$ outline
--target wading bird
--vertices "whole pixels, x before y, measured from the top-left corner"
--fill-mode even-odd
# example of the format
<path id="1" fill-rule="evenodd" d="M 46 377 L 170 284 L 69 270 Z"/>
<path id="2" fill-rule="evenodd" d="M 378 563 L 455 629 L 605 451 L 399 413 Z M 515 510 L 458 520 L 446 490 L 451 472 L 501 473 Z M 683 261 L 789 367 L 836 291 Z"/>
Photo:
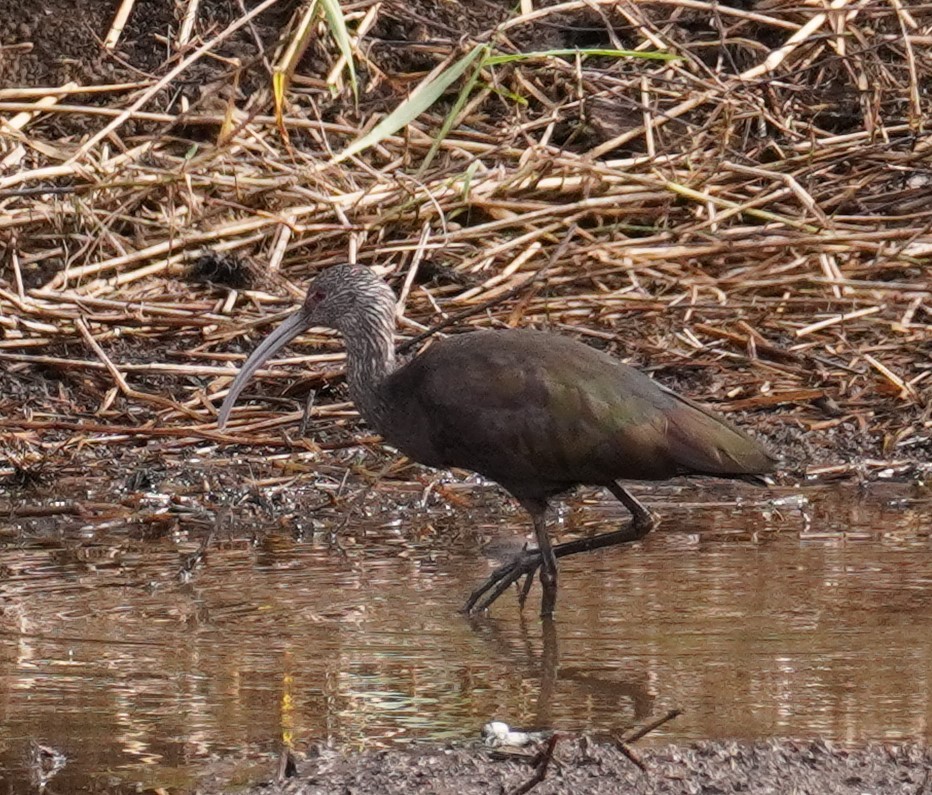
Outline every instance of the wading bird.
<path id="1" fill-rule="evenodd" d="M 526 330 L 486 330 L 444 338 L 399 367 L 394 350 L 395 297 L 390 287 L 370 269 L 350 264 L 330 267 L 311 282 L 302 308 L 276 328 L 250 356 L 235 379 L 220 410 L 218 424 L 222 429 L 243 386 L 269 357 L 308 328 L 318 325 L 340 331 L 346 344 L 346 374 L 351 397 L 364 420 L 390 444 L 415 461 L 436 468 L 454 467 L 472 470 L 502 485 L 532 517 L 538 550 L 525 552 L 498 570 L 469 597 L 467 612 L 486 608 L 513 583 L 527 574 L 525 592 L 538 566 L 542 588 L 541 616 L 553 615 L 557 590 L 557 558 L 574 552 L 642 538 L 656 522 L 655 517 L 617 481 L 625 479 L 662 480 L 686 474 L 748 479 L 772 470 L 777 460 L 761 445 L 708 410 L 658 384 L 644 374 L 580 342 L 556 334 Z M 582 484 L 607 488 L 632 514 L 631 526 L 621 531 L 552 547 L 544 522 L 549 499 Z"/>

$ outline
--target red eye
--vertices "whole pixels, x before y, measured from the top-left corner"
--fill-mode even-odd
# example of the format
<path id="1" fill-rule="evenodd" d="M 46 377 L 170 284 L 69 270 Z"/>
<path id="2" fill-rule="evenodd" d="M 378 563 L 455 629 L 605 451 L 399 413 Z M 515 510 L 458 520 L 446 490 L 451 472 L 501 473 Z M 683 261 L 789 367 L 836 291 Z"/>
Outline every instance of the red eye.
<path id="1" fill-rule="evenodd" d="M 313 289 L 308 292 L 305 301 L 305 306 L 309 307 L 313 307 L 323 301 L 326 296 L 324 292 L 318 289 Z"/>

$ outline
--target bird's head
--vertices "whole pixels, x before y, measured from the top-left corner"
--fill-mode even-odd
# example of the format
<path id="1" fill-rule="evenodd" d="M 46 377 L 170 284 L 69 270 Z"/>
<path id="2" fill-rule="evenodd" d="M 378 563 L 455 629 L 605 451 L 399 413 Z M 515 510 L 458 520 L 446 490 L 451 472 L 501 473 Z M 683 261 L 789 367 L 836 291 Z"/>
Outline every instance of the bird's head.
<path id="1" fill-rule="evenodd" d="M 360 313 L 375 312 L 383 315 L 394 311 L 395 300 L 394 295 L 386 283 L 368 267 L 350 264 L 343 264 L 329 268 L 314 279 L 308 288 L 304 302 L 298 314 L 302 317 L 306 328 L 318 326 L 334 329 L 345 333 L 360 321 Z"/>
<path id="2" fill-rule="evenodd" d="M 237 398 L 246 384 L 259 368 L 279 350 L 309 328 L 317 326 L 334 329 L 350 335 L 354 329 L 365 324 L 368 316 L 392 319 L 396 301 L 390 287 L 374 272 L 363 266 L 346 264 L 330 267 L 314 279 L 309 287 L 302 307 L 278 326 L 249 357 L 234 380 L 218 414 L 218 427 L 223 428 Z"/>

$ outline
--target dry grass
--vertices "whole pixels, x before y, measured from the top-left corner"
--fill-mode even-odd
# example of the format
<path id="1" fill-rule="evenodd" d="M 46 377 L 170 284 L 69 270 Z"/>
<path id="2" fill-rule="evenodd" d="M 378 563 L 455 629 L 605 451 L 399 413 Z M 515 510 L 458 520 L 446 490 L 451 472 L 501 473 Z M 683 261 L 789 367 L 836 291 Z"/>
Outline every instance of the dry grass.
<path id="1" fill-rule="evenodd" d="M 309 276 L 332 263 L 356 259 L 391 277 L 402 298 L 399 330 L 412 336 L 458 312 L 478 307 L 461 325 L 539 325 L 582 336 L 726 411 L 752 411 L 750 422 L 815 472 L 849 471 L 857 457 L 887 464 L 929 459 L 932 433 L 932 139 L 926 129 L 932 103 L 932 13 L 926 5 L 878 0 L 793 5 L 767 1 L 747 10 L 692 0 L 629 4 L 587 0 L 531 10 L 459 42 L 430 27 L 429 3 L 417 6 L 428 37 L 390 58 L 366 35 L 397 10 L 391 3 L 345 4 L 361 83 L 359 110 L 348 86 L 332 90 L 343 71 L 339 48 L 321 42 L 295 72 L 280 134 L 270 89 L 237 96 L 235 68 L 223 72 L 219 93 L 200 103 L 182 102 L 184 77 L 233 36 L 248 30 L 268 2 L 225 29 L 199 38 L 182 24 L 159 75 L 120 85 L 0 88 L 0 227 L 4 264 L 0 277 L 0 358 L 5 374 L 0 391 L 0 437 L 10 457 L 49 456 L 68 448 L 155 438 L 177 447 L 197 440 L 287 446 L 304 404 L 240 408 L 227 434 L 215 430 L 215 409 L 246 349 L 294 304 Z M 449 64 L 477 41 L 491 41 L 497 53 L 548 49 L 556 30 L 584 30 L 610 47 L 668 52 L 679 58 L 668 62 L 598 57 L 542 57 L 485 67 L 427 170 L 421 168 L 456 92 L 396 134 L 339 164 L 334 156 L 386 114 L 425 73 L 418 59 Z M 315 350 L 263 375 L 272 394 L 309 370 L 311 386 L 338 382 L 341 348 L 332 338 L 310 338 Z M 318 399 L 312 415 L 345 420 L 349 415 L 338 394 L 335 402 Z M 73 119 L 92 132 L 64 134 Z M 271 47 L 255 61 L 275 62 Z M 198 260 L 207 249 L 224 257 Z"/>

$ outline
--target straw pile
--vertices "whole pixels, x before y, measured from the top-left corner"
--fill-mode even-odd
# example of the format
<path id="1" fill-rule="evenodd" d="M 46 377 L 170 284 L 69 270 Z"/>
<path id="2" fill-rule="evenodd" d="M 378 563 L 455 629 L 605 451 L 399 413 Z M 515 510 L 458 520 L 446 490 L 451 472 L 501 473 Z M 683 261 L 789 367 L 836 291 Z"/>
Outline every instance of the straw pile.
<path id="1" fill-rule="evenodd" d="M 755 428 L 788 454 L 790 467 L 825 474 L 892 466 L 899 472 L 932 456 L 932 139 L 927 131 L 932 99 L 932 10 L 917 3 L 876 1 L 790 4 L 772 0 L 728 6 L 701 0 L 524 2 L 516 14 L 513 3 L 383 2 L 344 3 L 343 14 L 359 84 L 356 101 L 332 20 L 288 14 L 268 0 L 230 17 L 232 4 L 187 2 L 169 21 L 124 1 L 125 21 L 66 33 L 88 61 L 65 67 L 49 55 L 44 70 L 0 68 L 0 368 L 0 451 L 15 464 L 97 446 L 159 439 L 166 451 L 190 444 L 292 446 L 310 388 L 321 388 L 310 417 L 353 422 L 341 385 L 341 346 L 332 336 L 310 336 L 285 366 L 266 371 L 254 390 L 289 400 L 263 401 L 239 409 L 227 434 L 215 430 L 215 409 L 244 353 L 289 310 L 317 269 L 349 259 L 373 266 L 392 280 L 401 298 L 400 332 L 411 337 L 461 312 L 458 325 L 549 327 L 606 349 Z M 442 78 L 479 41 L 491 45 L 429 108 L 374 145 L 341 160 L 337 155 L 402 103 L 413 88 Z M 0 45 L 23 58 L 40 58 L 44 27 L 12 25 Z M 290 57 L 281 120 L 276 119 L 271 73 Z M 676 60 L 652 60 L 599 53 L 624 49 L 672 54 Z M 323 448 L 357 443 L 344 429 Z M 37 16 L 29 4 L 6 4 L 10 13 Z"/>

